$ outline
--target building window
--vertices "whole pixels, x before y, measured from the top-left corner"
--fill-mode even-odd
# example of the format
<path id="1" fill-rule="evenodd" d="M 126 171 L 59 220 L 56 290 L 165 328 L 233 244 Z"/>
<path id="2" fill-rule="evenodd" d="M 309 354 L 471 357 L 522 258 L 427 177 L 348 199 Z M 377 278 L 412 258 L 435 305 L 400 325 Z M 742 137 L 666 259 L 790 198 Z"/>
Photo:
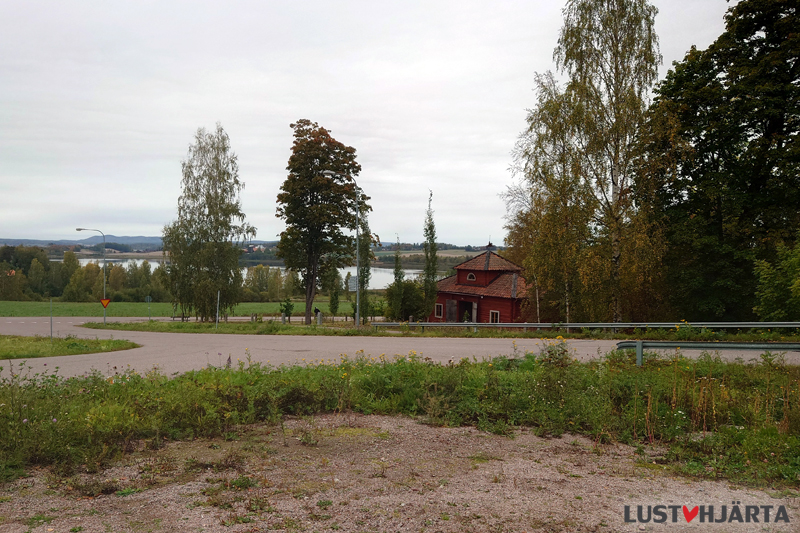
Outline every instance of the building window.
<path id="1" fill-rule="evenodd" d="M 492 310 L 491 312 L 490 310 L 490 323 L 500 323 L 500 313 L 501 312 Z"/>
<path id="2" fill-rule="evenodd" d="M 476 277 L 474 273 L 469 273 L 467 276 L 467 281 L 476 281 Z"/>
<path id="3" fill-rule="evenodd" d="M 442 318 L 443 316 L 443 305 L 436 302 L 435 307 L 435 317 L 438 318 Z"/>

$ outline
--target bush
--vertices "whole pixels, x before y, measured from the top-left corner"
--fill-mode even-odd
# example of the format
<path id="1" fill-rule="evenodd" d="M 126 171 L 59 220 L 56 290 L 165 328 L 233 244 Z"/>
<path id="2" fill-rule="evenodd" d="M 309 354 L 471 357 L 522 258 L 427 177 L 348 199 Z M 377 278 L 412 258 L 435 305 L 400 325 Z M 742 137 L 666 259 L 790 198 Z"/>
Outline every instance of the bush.
<path id="1" fill-rule="evenodd" d="M 401 284 L 399 290 L 402 290 L 399 314 L 394 311 L 392 305 L 385 305 L 385 315 L 389 320 L 402 321 L 408 321 L 410 316 L 423 318 L 424 312 L 424 297 L 421 285 L 416 280 L 404 280 Z M 393 282 L 386 290 L 386 302 L 394 302 L 397 297 L 398 286 Z"/>

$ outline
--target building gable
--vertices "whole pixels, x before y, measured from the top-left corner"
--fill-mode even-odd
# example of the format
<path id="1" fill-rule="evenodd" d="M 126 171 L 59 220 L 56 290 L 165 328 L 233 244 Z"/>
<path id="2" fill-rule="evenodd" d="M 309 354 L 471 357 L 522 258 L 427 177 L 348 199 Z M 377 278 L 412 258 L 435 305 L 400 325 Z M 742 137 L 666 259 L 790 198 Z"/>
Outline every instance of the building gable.
<path id="1" fill-rule="evenodd" d="M 488 249 L 486 252 L 461 263 L 455 266 L 456 274 L 438 281 L 437 286 L 437 302 L 433 313 L 429 317 L 429 321 L 458 321 L 462 320 L 482 322 L 512 322 L 520 319 L 522 301 L 527 295 L 527 285 L 525 279 L 521 276 L 522 268 Z"/>

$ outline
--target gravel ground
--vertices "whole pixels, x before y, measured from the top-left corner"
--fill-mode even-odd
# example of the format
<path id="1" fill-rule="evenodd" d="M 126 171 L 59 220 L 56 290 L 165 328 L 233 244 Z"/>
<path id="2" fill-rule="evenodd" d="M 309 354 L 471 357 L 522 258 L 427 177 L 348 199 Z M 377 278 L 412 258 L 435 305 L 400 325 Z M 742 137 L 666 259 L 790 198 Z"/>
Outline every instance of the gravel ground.
<path id="1" fill-rule="evenodd" d="M 250 426 L 228 435 L 228 439 L 142 443 L 114 467 L 95 474 L 57 475 L 47 469 L 33 470 L 28 477 L 0 487 L 0 532 L 223 532 L 298 531 L 387 532 L 403 531 L 474 532 L 759 531 L 800 531 L 800 499 L 796 490 L 776 493 L 732 485 L 723 481 L 700 481 L 674 476 L 658 459 L 663 451 L 654 447 L 637 456 L 633 447 L 616 444 L 600 445 L 577 435 L 541 439 L 523 428 L 510 438 L 483 433 L 473 428 L 437 428 L 407 418 L 343 414 L 288 420 L 281 426 Z M 714 505 L 718 517 L 722 505 L 739 508 L 745 518 L 745 506 L 772 506 L 771 521 L 765 524 L 762 510 L 758 522 L 708 524 L 690 513 L 698 505 Z M 625 523 L 624 510 L 628 505 L 635 520 L 637 506 L 674 505 L 677 521 L 673 523 L 668 511 L 667 523 Z M 773 521 L 780 505 L 784 507 L 790 523 Z"/>

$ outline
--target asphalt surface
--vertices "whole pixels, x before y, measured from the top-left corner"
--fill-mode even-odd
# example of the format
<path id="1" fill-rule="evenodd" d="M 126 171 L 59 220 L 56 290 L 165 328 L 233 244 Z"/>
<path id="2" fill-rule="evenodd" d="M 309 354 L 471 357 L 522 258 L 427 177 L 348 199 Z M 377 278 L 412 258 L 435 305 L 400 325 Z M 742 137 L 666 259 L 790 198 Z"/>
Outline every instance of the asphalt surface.
<path id="1" fill-rule="evenodd" d="M 126 339 L 139 344 L 140 348 L 115 352 L 29 359 L 25 364 L 32 373 L 50 371 L 57 367 L 59 375 L 69 377 L 97 370 L 104 374 L 112 374 L 130 369 L 143 374 L 155 368 L 168 375 L 209 366 L 224 366 L 229 356 L 234 365 L 240 360 L 267 363 L 275 366 L 339 360 L 344 356 L 355 357 L 361 355 L 376 357 L 383 355 L 390 359 L 397 355 L 406 356 L 412 353 L 439 362 L 458 361 L 465 358 L 481 360 L 503 355 L 508 356 L 521 355 L 528 351 L 538 353 L 543 344 L 553 341 L 538 339 L 444 338 L 258 335 L 167 333 L 98 330 L 79 327 L 86 322 L 98 322 L 99 318 L 53 317 L 53 336 L 64 337 L 68 335 L 86 338 L 111 338 Z M 50 336 L 50 319 L 46 317 L 0 317 L 0 335 Z M 616 340 L 566 339 L 577 360 L 588 361 L 615 348 Z M 720 354 L 727 360 L 741 358 L 747 361 L 758 356 L 758 352 L 733 352 Z M 792 352 L 785 355 L 787 364 L 800 364 L 800 353 Z M 146 318 L 114 318 L 107 321 L 146 321 Z M 22 360 L 0 361 L 0 366 L 18 365 Z M 700 352 L 685 351 L 687 357 L 696 357 Z"/>

